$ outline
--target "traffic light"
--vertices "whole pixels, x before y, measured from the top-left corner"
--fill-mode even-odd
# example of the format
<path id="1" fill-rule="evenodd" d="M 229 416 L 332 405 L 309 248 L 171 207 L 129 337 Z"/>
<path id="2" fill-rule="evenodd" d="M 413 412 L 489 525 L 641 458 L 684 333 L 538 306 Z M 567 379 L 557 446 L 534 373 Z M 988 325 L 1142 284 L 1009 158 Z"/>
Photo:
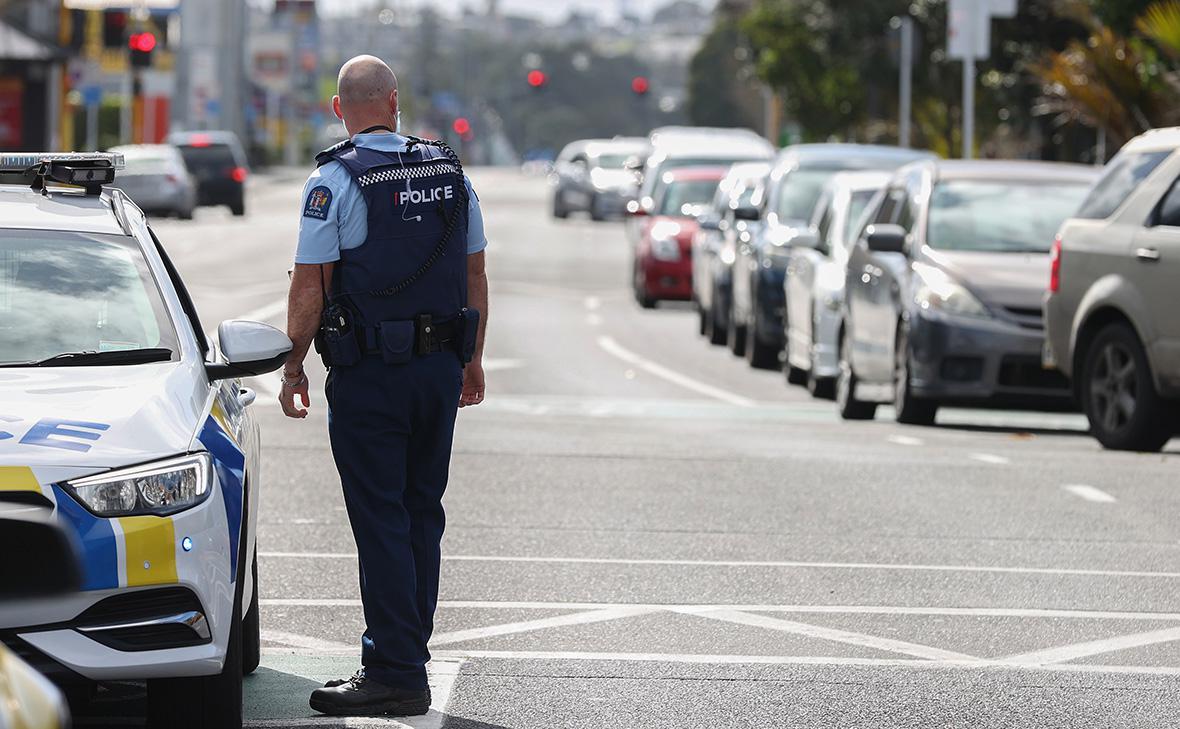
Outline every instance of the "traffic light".
<path id="1" fill-rule="evenodd" d="M 146 68 L 152 65 L 152 54 L 157 44 L 156 36 L 152 33 L 147 31 L 131 34 L 129 41 L 131 67 L 136 68 Z"/>
<path id="2" fill-rule="evenodd" d="M 463 117 L 459 117 L 454 120 L 452 127 L 455 133 L 463 137 L 471 133 L 471 125 L 468 119 Z"/>
<path id="3" fill-rule="evenodd" d="M 637 76 L 633 78 L 631 85 L 632 91 L 637 95 L 642 96 L 647 94 L 650 88 L 650 84 L 648 78 L 644 76 Z"/>
<path id="4" fill-rule="evenodd" d="M 532 69 L 527 75 L 526 79 L 529 86 L 535 89 L 541 89 L 547 82 L 547 77 L 545 73 L 538 69 Z"/>

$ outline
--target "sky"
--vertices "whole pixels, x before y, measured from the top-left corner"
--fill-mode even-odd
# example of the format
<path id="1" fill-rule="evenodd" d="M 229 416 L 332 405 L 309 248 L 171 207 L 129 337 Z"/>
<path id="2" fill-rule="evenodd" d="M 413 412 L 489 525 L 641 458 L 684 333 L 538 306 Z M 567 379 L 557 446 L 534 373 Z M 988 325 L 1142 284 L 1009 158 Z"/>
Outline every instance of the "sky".
<path id="1" fill-rule="evenodd" d="M 513 14 L 538 16 L 553 21 L 564 19 L 571 10 L 602 13 L 605 17 L 615 17 L 620 0 L 500 0 L 501 11 Z M 318 0 L 318 6 L 324 14 L 346 14 L 359 8 L 372 6 L 373 0 Z M 647 16 L 656 8 L 666 4 L 668 0 L 624 0 L 635 12 Z M 454 5 L 459 7 L 466 6 L 475 9 L 483 9 L 486 5 L 486 0 L 454 0 Z M 430 0 L 407 0 L 416 5 L 431 4 Z M 703 5 L 713 5 L 715 0 L 697 0 Z M 433 2 L 436 7 L 444 3 Z"/>

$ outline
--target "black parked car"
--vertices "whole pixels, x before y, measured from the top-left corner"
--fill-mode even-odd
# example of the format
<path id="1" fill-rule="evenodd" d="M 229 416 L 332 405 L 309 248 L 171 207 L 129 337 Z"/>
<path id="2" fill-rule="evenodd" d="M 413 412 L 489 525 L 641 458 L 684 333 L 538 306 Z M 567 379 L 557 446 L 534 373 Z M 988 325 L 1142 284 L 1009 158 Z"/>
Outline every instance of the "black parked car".
<path id="1" fill-rule="evenodd" d="M 1093 168 L 1055 163 L 980 161 L 926 161 L 901 168 L 866 219 L 868 223 L 849 253 L 837 396 L 841 414 L 845 419 L 872 419 L 878 403 L 894 402 L 900 423 L 932 424 L 940 404 L 991 405 L 1036 409 L 1056 409 L 1073 406 L 1072 393 L 1065 378 L 1040 366 L 1044 332 L 1041 302 L 1049 279 L 1049 252 L 1059 225 L 1076 211 L 1097 173 Z"/>
<path id="2" fill-rule="evenodd" d="M 245 215 L 244 184 L 248 174 L 247 157 L 235 133 L 224 131 L 193 131 L 189 132 L 175 132 L 169 135 L 168 142 L 179 148 L 189 171 L 197 181 L 198 206 L 228 206 L 235 216 Z"/>

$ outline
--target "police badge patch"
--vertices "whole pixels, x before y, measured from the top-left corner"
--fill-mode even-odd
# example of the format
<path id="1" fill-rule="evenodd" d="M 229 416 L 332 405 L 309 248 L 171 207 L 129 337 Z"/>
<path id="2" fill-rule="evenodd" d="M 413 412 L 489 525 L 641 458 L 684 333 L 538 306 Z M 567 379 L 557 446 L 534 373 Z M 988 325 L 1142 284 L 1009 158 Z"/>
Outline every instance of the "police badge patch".
<path id="1" fill-rule="evenodd" d="M 325 186 L 317 186 L 311 190 L 306 201 L 303 217 L 314 218 L 326 221 L 332 200 L 332 193 L 330 189 Z"/>

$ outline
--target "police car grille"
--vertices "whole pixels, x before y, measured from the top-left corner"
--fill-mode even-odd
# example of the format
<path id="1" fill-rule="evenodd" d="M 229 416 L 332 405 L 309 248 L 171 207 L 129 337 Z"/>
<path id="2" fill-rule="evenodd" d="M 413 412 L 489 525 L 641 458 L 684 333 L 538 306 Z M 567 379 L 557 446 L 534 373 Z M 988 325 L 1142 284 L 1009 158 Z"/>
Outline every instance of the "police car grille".
<path id="1" fill-rule="evenodd" d="M 78 616 L 76 623 L 81 626 L 102 624 L 120 621 L 142 620 L 194 610 L 203 611 L 200 601 L 192 591 L 183 587 L 173 587 L 138 591 L 114 595 L 98 602 Z"/>
<path id="2" fill-rule="evenodd" d="M 448 162 L 441 162 L 417 166 L 392 168 L 370 173 L 357 178 L 358 183 L 363 187 L 383 182 L 399 181 L 435 177 L 447 174 L 455 174 L 457 170 L 454 165 Z"/>

